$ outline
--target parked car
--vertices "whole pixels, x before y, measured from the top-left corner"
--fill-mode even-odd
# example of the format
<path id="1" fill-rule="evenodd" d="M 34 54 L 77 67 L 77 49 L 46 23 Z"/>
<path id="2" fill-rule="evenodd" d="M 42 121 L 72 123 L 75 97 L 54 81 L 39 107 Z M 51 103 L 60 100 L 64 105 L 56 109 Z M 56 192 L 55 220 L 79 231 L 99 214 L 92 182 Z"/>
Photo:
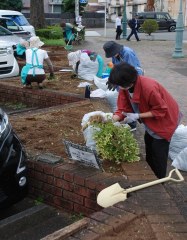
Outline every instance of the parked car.
<path id="1" fill-rule="evenodd" d="M 0 209 L 7 207 L 23 199 L 27 195 L 28 185 L 27 177 L 26 154 L 24 149 L 18 137 L 12 128 L 7 115 L 0 107 Z"/>
<path id="2" fill-rule="evenodd" d="M 30 24 L 22 13 L 17 11 L 7 10 L 0 10 L 0 17 L 7 17 L 11 19 L 15 22 L 20 26 L 24 29 L 23 30 L 30 32 L 32 36 L 33 36 L 37 35 L 35 34 L 35 30 L 33 26 L 31 25 Z"/>
<path id="3" fill-rule="evenodd" d="M 2 26 L 10 31 L 16 35 L 23 38 L 23 39 L 27 39 L 26 40 L 30 38 L 31 37 L 31 33 L 27 31 L 23 30 L 24 29 L 20 26 L 14 21 L 10 18 L 2 17 L 0 17 L 0 26 Z"/>
<path id="4" fill-rule="evenodd" d="M 0 79 L 2 79 L 19 75 L 19 67 L 17 61 L 14 56 L 14 53 L 13 48 L 10 42 L 2 41 L 0 41 Z"/>
<path id="5" fill-rule="evenodd" d="M 175 20 L 171 18 L 170 14 L 167 12 L 139 12 L 138 14 L 137 12 L 138 18 L 138 23 L 139 27 L 138 28 L 138 32 L 143 32 L 143 30 L 141 26 L 147 18 L 148 19 L 152 19 L 156 20 L 159 26 L 159 30 L 168 30 L 170 32 L 174 32 L 176 28 L 176 22 Z"/>

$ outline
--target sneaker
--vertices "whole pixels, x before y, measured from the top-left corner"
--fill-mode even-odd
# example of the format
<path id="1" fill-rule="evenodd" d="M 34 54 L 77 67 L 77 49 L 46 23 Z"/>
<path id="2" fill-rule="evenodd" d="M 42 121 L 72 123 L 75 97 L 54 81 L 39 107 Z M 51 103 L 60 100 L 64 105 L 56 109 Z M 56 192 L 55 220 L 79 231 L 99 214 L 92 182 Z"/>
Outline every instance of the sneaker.
<path id="1" fill-rule="evenodd" d="M 127 39 L 125 40 L 130 41 L 130 39 Z"/>

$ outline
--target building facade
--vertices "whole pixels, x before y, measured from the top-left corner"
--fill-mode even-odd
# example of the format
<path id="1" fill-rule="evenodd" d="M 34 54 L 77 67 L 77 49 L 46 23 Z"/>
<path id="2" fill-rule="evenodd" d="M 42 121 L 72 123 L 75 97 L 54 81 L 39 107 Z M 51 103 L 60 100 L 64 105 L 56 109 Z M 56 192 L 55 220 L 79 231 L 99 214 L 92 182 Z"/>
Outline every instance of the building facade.
<path id="1" fill-rule="evenodd" d="M 114 21 L 116 17 L 119 13 L 123 15 L 124 3 L 126 3 L 126 11 L 127 19 L 133 18 L 132 17 L 132 15 L 138 12 L 145 11 L 164 11 L 169 12 L 171 16 L 175 19 L 177 19 L 179 9 L 180 1 L 181 0 L 88 0 L 89 3 L 97 3 L 101 6 L 106 5 L 107 12 L 107 16 L 109 20 Z M 44 0 L 44 9 L 45 13 L 61 13 L 62 11 L 62 7 L 63 5 L 62 0 Z M 182 0 L 183 6 L 184 23 L 186 27 L 187 25 L 187 0 Z M 24 8 L 23 9 L 23 13 L 25 12 L 29 12 L 30 10 L 30 0 L 22 0 Z"/>

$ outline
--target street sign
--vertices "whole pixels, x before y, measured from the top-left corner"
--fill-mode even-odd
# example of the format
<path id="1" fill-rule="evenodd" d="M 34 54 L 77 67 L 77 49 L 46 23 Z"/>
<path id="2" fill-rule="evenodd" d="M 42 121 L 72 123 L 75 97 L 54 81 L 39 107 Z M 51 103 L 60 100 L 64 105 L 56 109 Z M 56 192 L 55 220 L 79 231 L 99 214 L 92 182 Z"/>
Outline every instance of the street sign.
<path id="1" fill-rule="evenodd" d="M 85 4 L 89 1 L 87 0 L 79 0 L 79 3 L 81 4 Z"/>

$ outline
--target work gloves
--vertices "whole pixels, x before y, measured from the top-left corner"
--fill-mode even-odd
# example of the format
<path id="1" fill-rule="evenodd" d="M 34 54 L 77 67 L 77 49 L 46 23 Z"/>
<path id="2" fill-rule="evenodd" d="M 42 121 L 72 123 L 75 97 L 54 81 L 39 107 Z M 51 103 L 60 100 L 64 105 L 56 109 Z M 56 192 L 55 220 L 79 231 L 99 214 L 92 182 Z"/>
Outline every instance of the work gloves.
<path id="1" fill-rule="evenodd" d="M 139 114 L 137 113 L 122 113 L 127 117 L 124 119 L 125 123 L 131 123 L 137 121 L 139 118 Z"/>

